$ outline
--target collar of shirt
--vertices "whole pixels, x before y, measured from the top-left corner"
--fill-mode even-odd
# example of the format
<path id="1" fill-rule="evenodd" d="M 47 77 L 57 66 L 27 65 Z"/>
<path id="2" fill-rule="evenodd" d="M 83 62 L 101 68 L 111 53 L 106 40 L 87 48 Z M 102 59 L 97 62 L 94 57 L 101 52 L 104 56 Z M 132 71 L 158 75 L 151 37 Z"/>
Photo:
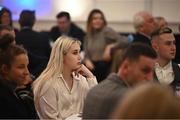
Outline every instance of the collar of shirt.
<path id="1" fill-rule="evenodd" d="M 69 87 L 66 82 L 66 80 L 64 79 L 62 74 L 61 74 L 58 76 L 62 81 L 65 87 L 69 92 L 71 95 L 73 92 L 77 87 L 78 82 L 82 79 L 80 79 L 80 74 L 79 76 L 75 75 L 74 71 L 72 74 L 73 78 L 73 84 L 71 90 Z"/>
<path id="2" fill-rule="evenodd" d="M 73 79 L 73 80 L 80 81 L 81 79 L 79 73 L 77 76 L 74 72 L 72 73 Z M 61 73 L 58 77 L 63 79 L 65 82 L 65 79 L 64 79 L 62 74 Z"/>
<path id="3" fill-rule="evenodd" d="M 157 71 L 162 70 L 173 71 L 172 68 L 172 62 L 171 60 L 168 64 L 163 67 L 161 67 L 159 63 L 155 63 L 155 69 L 159 70 Z"/>
<path id="4" fill-rule="evenodd" d="M 171 83 L 174 79 L 173 68 L 172 67 L 172 63 L 171 60 L 168 64 L 163 67 L 160 66 L 159 63 L 156 63 L 155 66 L 155 72 L 159 82 L 164 84 L 168 84 L 167 85 Z"/>

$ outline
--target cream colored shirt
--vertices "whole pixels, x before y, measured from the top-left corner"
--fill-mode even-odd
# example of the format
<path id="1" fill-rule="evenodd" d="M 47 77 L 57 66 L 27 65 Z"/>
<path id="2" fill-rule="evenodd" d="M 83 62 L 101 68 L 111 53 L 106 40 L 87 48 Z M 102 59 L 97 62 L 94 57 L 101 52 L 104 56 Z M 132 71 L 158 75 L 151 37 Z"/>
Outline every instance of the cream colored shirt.
<path id="1" fill-rule="evenodd" d="M 82 113 L 82 111 L 84 103 L 85 98 L 89 89 L 96 85 L 97 83 L 97 81 L 95 77 L 86 79 L 86 78 L 81 75 L 78 76 L 80 77 L 73 76 L 73 86 L 71 90 L 69 88 L 64 79 L 62 75 L 56 78 L 58 79 L 53 79 L 53 81 L 52 83 L 48 82 L 43 87 L 41 92 L 44 93 L 40 98 L 40 102 L 39 100 L 40 105 L 40 109 L 37 109 L 39 117 L 42 119 L 65 119 L 70 116 L 74 114 Z"/>
<path id="2" fill-rule="evenodd" d="M 155 65 L 155 72 L 159 82 L 162 84 L 164 84 L 168 85 L 172 83 L 174 79 L 174 74 L 172 66 L 172 62 L 169 62 L 166 66 L 162 67 L 157 63 Z"/>

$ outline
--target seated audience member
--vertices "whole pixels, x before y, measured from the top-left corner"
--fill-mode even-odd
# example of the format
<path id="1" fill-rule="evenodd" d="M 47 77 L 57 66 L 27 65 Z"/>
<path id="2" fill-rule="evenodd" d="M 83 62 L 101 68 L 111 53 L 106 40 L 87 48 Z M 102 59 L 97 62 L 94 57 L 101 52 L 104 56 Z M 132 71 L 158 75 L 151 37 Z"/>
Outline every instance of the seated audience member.
<path id="1" fill-rule="evenodd" d="M 8 8 L 4 7 L 0 10 L 0 25 L 2 25 L 9 26 L 13 28 L 16 34 L 18 31 L 18 30 L 13 27 L 12 14 L 12 13 Z"/>
<path id="2" fill-rule="evenodd" d="M 123 99 L 119 102 L 119 104 L 114 111 L 112 116 L 110 117 L 113 119 L 179 119 L 180 117 L 180 99 L 174 96 L 172 90 L 168 87 L 163 85 L 155 84 L 145 84 L 138 86 L 133 89 L 129 90 L 125 95 Z"/>
<path id="3" fill-rule="evenodd" d="M 131 44 L 123 51 L 121 60 L 119 61 L 120 63 L 119 69 L 117 73 L 113 73 L 111 74 L 103 81 L 89 91 L 84 104 L 83 115 L 83 119 L 108 119 L 109 116 L 119 100 L 122 98 L 127 89 L 132 87 L 139 83 L 141 83 L 147 81 L 153 80 L 153 71 L 155 62 L 157 57 L 156 53 L 152 48 L 147 45 L 140 43 L 134 43 L 136 44 Z"/>
<path id="4" fill-rule="evenodd" d="M 40 76 L 39 75 L 44 69 L 47 64 L 48 59 L 50 54 L 51 49 L 50 47 L 49 40 L 44 37 L 46 36 L 42 36 L 40 33 L 33 30 L 33 27 L 36 21 L 35 14 L 35 12 L 33 11 L 27 10 L 23 10 L 20 14 L 19 22 L 21 29 L 17 35 L 16 38 L 17 44 L 23 45 L 24 47 L 28 52 L 29 59 L 30 63 L 28 67 L 31 74 L 32 74 L 36 77 Z"/>
<path id="5" fill-rule="evenodd" d="M 39 117 L 42 119 L 65 119 L 75 114 L 79 114 L 82 113 L 85 98 L 89 89 L 96 85 L 97 83 L 96 77 L 82 64 L 81 65 L 80 48 L 80 41 L 76 40 L 76 39 L 64 36 L 60 36 L 55 42 L 53 46 L 49 62 L 46 68 L 41 74 L 34 82 L 33 89 L 35 97 L 35 103 L 36 109 L 38 112 Z"/>
<path id="6" fill-rule="evenodd" d="M 157 62 L 155 65 L 155 74 L 154 79 L 160 83 L 163 84 L 172 86 L 175 91 L 176 89 L 176 87 L 180 86 L 180 67 L 175 63 L 171 60 L 175 58 L 176 50 L 175 42 L 175 38 L 171 29 L 167 27 L 163 27 L 165 28 L 160 28 L 156 30 L 152 33 L 152 45 L 153 49 L 157 52 L 158 58 L 157 57 Z"/>
<path id="7" fill-rule="evenodd" d="M 30 72 L 35 78 L 38 77 L 38 76 L 43 70 L 47 64 L 48 60 L 46 57 L 42 57 L 34 54 L 31 54 L 33 53 L 29 51 L 28 54 L 29 59 L 29 63 L 28 67 Z M 8 34 L 9 35 L 12 37 L 13 37 L 13 44 L 16 44 L 15 38 L 15 34 L 14 29 L 9 26 L 4 25 L 0 25 L 0 38 Z M 9 37 L 5 37 L 8 39 L 9 39 Z"/>
<path id="8" fill-rule="evenodd" d="M 23 10 L 20 14 L 19 22 L 21 29 L 16 36 L 16 40 L 17 44 L 22 45 L 23 45 L 26 50 L 37 56 L 44 57 L 50 58 L 49 57 L 51 49 L 49 41 L 46 37 L 41 34 L 40 33 L 33 30 L 33 25 L 34 25 L 36 20 L 35 15 L 35 11 L 25 10 Z"/>
<path id="9" fill-rule="evenodd" d="M 30 93 L 32 93 L 29 88 L 26 87 L 27 84 L 30 84 L 31 80 L 29 72 L 27 67 L 28 65 L 28 57 L 26 51 L 21 47 L 14 44 L 13 43 L 14 39 L 12 35 L 11 38 L 8 34 L 0 38 L 0 107 L 0 118 L 3 119 L 7 118 L 10 119 L 21 119 L 19 118 L 28 119 L 33 119 L 37 118 L 37 117 L 34 105 L 33 98 Z"/>
<path id="10" fill-rule="evenodd" d="M 85 32 L 71 21 L 71 17 L 69 13 L 64 11 L 63 11 L 59 13 L 58 13 L 56 17 L 57 21 L 57 25 L 51 28 L 50 34 L 53 41 L 54 41 L 59 37 L 63 35 L 64 35 L 75 38 L 81 41 L 81 43 L 83 43 L 84 35 L 85 37 Z"/>
<path id="11" fill-rule="evenodd" d="M 109 53 L 107 53 L 109 56 L 110 49 L 114 46 L 113 42 L 114 43 L 120 42 L 118 43 L 122 46 L 127 43 L 126 39 L 120 35 L 112 29 L 108 27 L 107 26 L 106 18 L 105 17 L 102 11 L 98 9 L 93 9 L 90 13 L 88 17 L 87 24 L 87 35 L 85 36 L 84 45 L 83 45 L 85 53 L 85 57 L 84 62 L 87 67 L 91 70 L 92 70 L 95 75 L 97 78 L 98 82 L 99 82 L 106 78 L 106 77 L 109 73 L 109 67 L 110 65 L 109 60 L 104 60 L 107 58 L 102 55 L 106 52 L 105 51 Z"/>
<path id="12" fill-rule="evenodd" d="M 159 17 L 161 16 L 153 18 L 155 19 L 155 24 L 157 28 L 167 27 L 168 25 L 168 24 L 164 17 Z"/>
<path id="13" fill-rule="evenodd" d="M 137 13 L 134 16 L 133 21 L 134 27 L 136 31 L 136 33 L 134 37 L 133 42 L 139 42 L 150 45 L 151 47 L 151 35 L 155 28 L 155 21 L 153 17 L 149 12 L 145 11 L 141 11 Z"/>

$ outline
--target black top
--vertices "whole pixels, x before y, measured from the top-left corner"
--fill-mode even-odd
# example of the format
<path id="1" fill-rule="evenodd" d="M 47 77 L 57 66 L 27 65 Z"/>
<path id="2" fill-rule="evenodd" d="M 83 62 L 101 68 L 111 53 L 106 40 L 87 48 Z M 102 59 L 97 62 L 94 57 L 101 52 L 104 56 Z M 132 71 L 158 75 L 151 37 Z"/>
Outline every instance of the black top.
<path id="1" fill-rule="evenodd" d="M 21 118 L 26 119 L 24 118 L 28 119 L 37 118 L 37 116 L 33 114 L 25 104 L 24 104 L 22 99 L 16 94 L 15 89 L 15 85 L 14 85 L 6 80 L 5 80 L 1 78 L 0 79 L 0 119 L 19 119 Z"/>

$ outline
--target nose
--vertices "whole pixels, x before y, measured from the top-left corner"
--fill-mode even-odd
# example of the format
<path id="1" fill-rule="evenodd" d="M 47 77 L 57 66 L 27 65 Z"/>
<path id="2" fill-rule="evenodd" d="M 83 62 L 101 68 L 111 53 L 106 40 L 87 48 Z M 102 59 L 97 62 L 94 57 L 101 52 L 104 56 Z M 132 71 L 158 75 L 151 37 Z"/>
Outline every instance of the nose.
<path id="1" fill-rule="evenodd" d="M 172 50 L 176 50 L 176 45 L 174 44 L 172 44 Z"/>
<path id="2" fill-rule="evenodd" d="M 29 71 L 27 66 L 24 71 L 24 73 L 25 75 L 29 75 Z"/>
<path id="3" fill-rule="evenodd" d="M 79 52 L 78 56 L 78 60 L 81 60 L 81 56 Z"/>

